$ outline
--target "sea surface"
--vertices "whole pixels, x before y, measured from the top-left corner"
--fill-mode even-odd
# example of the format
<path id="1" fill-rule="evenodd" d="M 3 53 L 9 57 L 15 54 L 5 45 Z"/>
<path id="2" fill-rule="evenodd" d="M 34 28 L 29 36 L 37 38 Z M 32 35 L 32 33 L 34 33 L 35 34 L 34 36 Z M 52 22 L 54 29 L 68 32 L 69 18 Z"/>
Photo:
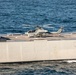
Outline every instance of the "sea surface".
<path id="1" fill-rule="evenodd" d="M 40 26 L 49 31 L 57 31 L 60 27 L 64 27 L 63 32 L 76 32 L 76 0 L 0 0 L 0 34 L 16 33 L 20 33 L 24 34 L 27 31 L 33 29 L 37 26 Z M 56 61 L 44 61 L 42 62 L 38 62 L 22 63 L 18 63 L 4 64 L 0 64 L 0 75 L 76 75 L 76 63 L 71 63 Z"/>
<path id="2" fill-rule="evenodd" d="M 0 34 L 15 33 L 24 33 L 29 30 L 33 29 L 37 26 L 40 26 L 44 28 L 49 30 L 50 31 L 57 31 L 62 25 L 64 28 L 63 32 L 76 32 L 76 0 L 0 0 Z"/>
<path id="3" fill-rule="evenodd" d="M 36 62 L 22 63 L 16 63 L 4 64 L 0 64 L 0 75 L 76 75 L 76 63 L 72 62 L 70 64 L 70 62 L 56 61 L 43 61 L 41 62 Z"/>

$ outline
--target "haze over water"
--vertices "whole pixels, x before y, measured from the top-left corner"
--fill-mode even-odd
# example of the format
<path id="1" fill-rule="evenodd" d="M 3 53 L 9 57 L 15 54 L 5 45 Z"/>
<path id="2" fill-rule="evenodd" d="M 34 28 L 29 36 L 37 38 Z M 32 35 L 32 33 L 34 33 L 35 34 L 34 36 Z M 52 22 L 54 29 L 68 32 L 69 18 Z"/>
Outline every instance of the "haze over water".
<path id="1" fill-rule="evenodd" d="M 50 31 L 57 31 L 62 25 L 64 28 L 63 32 L 76 32 L 76 0 L 0 0 L 0 34 L 13 33 L 24 33 L 29 30 L 32 29 L 33 29 L 37 26 L 40 26 L 44 28 L 49 30 Z M 51 61 L 46 62 L 48 61 L 44 62 L 37 62 L 20 64 L 18 63 L 14 64 L 16 63 L 10 64 L 0 64 L 0 75 L 76 75 L 76 63 L 66 63 L 53 61 L 49 62 Z"/>

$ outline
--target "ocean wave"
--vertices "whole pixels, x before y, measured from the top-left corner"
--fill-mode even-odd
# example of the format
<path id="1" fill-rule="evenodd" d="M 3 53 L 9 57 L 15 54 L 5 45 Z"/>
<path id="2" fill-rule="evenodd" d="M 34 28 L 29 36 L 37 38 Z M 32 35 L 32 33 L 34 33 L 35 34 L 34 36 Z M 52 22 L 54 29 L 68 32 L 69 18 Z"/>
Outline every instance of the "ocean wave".
<path id="1" fill-rule="evenodd" d="M 67 60 L 69 61 L 65 61 L 68 63 L 76 63 L 76 60 Z"/>
<path id="2" fill-rule="evenodd" d="M 27 75 L 25 74 L 30 75 L 32 74 L 33 75 L 45 75 L 43 74 L 48 75 L 54 75 L 52 74 L 57 75 L 75 75 L 76 73 L 76 63 L 72 63 L 68 64 L 69 63 L 63 63 L 63 61 L 46 61 L 44 62 L 38 62 L 24 63 L 18 63 L 4 64 L 0 64 L 0 74 L 8 74 L 13 75 L 11 74 L 16 75 L 24 75 L 22 74 Z"/>

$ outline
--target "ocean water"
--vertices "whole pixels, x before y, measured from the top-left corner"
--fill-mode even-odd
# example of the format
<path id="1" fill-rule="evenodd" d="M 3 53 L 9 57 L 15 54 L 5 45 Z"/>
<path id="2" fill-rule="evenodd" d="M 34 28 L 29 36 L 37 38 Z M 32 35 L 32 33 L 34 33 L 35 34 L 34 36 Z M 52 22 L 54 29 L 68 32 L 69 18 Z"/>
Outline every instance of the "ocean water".
<path id="1" fill-rule="evenodd" d="M 0 75 L 76 75 L 76 63 L 71 62 L 71 63 L 59 61 L 44 61 L 40 62 L 36 62 L 24 63 L 18 63 L 4 64 L 0 64 Z"/>
<path id="2" fill-rule="evenodd" d="M 57 31 L 62 25 L 64 28 L 63 32 L 76 32 L 76 0 L 0 0 L 0 34 L 15 33 L 24 33 L 29 30 L 32 29 L 33 29 L 37 26 L 40 26 L 50 31 Z M 76 63 L 66 63 L 58 61 L 44 61 L 42 62 L 20 63 L 4 64 L 0 64 L 0 75 L 76 75 Z"/>
<path id="3" fill-rule="evenodd" d="M 56 31 L 60 28 L 59 27 L 63 26 L 64 28 L 63 32 L 76 32 L 76 0 L 0 0 L 0 34 L 13 33 L 24 33 L 29 30 L 32 29 L 33 29 L 37 26 L 40 26 L 44 28 L 49 30 L 50 31 Z"/>

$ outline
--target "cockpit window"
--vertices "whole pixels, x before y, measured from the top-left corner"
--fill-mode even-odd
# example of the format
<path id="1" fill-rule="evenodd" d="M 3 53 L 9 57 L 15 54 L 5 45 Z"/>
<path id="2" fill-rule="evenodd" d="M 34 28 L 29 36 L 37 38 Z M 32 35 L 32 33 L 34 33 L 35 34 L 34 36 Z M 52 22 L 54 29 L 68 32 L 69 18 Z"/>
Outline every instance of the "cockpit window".
<path id="1" fill-rule="evenodd" d="M 35 30 L 32 30 L 28 31 L 28 33 L 31 33 L 37 31 Z"/>

